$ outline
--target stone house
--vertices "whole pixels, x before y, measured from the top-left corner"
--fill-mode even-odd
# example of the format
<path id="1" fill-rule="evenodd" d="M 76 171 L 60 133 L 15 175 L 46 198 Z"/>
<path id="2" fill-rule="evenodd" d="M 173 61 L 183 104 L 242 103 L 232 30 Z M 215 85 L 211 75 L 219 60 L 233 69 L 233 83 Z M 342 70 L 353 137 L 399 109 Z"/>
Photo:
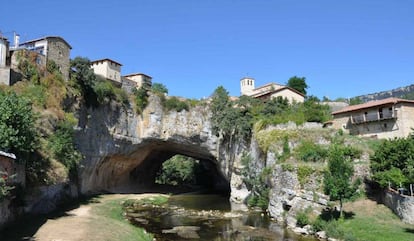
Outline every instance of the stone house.
<path id="1" fill-rule="evenodd" d="M 143 87 L 150 88 L 152 85 L 152 77 L 148 75 L 141 73 L 134 73 L 128 75 L 122 76 L 122 88 L 126 90 L 127 92 L 131 92 L 134 90 L 132 89 L 137 89 Z"/>
<path id="2" fill-rule="evenodd" d="M 57 36 L 48 36 L 36 39 L 27 41 L 17 45 L 13 52 L 17 52 L 23 49 L 35 52 L 39 54 L 40 56 L 44 56 L 45 62 L 40 64 L 45 65 L 50 60 L 54 61 L 57 65 L 64 79 L 67 80 L 69 79 L 70 62 L 70 52 L 72 48 L 68 43 L 68 42 L 61 37 Z M 12 66 L 13 62 L 17 62 L 12 60 Z"/>
<path id="3" fill-rule="evenodd" d="M 6 179 L 6 183 L 13 184 L 21 184 L 23 187 L 25 184 L 25 169 L 24 165 L 16 163 L 16 157 L 14 154 L 1 151 L 0 152 L 0 171 L 1 175 L 0 178 Z"/>
<path id="4" fill-rule="evenodd" d="M 267 100 L 279 97 L 286 98 L 288 99 L 290 103 L 303 103 L 305 99 L 305 95 L 304 95 L 296 90 L 286 86 L 274 83 L 269 83 L 260 87 L 255 88 L 255 79 L 249 77 L 245 77 L 240 80 L 241 94 L 244 95 L 251 96 L 251 97 L 263 100 Z"/>
<path id="5" fill-rule="evenodd" d="M 122 82 L 121 73 L 121 66 L 123 65 L 113 60 L 106 58 L 104 59 L 96 60 L 91 62 L 91 67 L 96 75 L 100 76 L 106 79 L 110 80 L 116 84 L 116 85 L 121 86 Z"/>
<path id="6" fill-rule="evenodd" d="M 389 98 L 381 100 L 368 102 L 362 104 L 349 106 L 337 111 L 333 112 L 332 128 L 345 130 L 350 134 L 368 137 L 385 138 L 406 137 L 412 133 L 414 126 L 414 101 L 410 100 L 395 98 Z"/>

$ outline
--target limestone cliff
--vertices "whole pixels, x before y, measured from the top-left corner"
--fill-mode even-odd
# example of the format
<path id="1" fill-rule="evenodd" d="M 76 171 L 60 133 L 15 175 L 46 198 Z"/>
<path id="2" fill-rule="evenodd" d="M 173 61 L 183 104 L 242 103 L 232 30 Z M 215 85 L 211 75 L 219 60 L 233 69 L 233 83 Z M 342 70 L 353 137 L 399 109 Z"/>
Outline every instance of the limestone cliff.
<path id="1" fill-rule="evenodd" d="M 217 169 L 213 182 L 217 185 L 221 185 L 231 178 L 229 160 L 224 156 L 216 136 L 211 134 L 210 121 L 210 114 L 206 106 L 195 107 L 188 111 L 164 111 L 159 98 L 151 95 L 148 105 L 142 114 L 138 115 L 132 108 L 113 104 L 93 109 L 85 109 L 80 111 L 79 120 L 79 130 L 76 138 L 79 149 L 85 157 L 80 170 L 80 188 L 83 193 L 105 191 L 122 192 L 139 191 L 140 186 L 153 182 L 156 172 L 165 160 L 176 154 L 186 155 L 204 161 L 211 169 Z"/>

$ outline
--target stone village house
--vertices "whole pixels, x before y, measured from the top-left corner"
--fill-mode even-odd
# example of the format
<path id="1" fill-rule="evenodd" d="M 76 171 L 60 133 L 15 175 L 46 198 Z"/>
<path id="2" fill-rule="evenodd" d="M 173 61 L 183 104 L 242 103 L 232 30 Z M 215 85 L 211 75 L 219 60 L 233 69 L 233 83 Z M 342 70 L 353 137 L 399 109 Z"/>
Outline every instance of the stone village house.
<path id="1" fill-rule="evenodd" d="M 91 67 L 96 75 L 111 81 L 117 86 L 120 86 L 128 92 L 131 93 L 133 89 L 142 87 L 143 86 L 150 87 L 152 84 L 152 77 L 142 73 L 137 73 L 129 74 L 121 77 L 121 68 L 122 64 L 109 58 L 97 60 L 91 62 Z"/>
<path id="2" fill-rule="evenodd" d="M 70 52 L 72 48 L 68 43 L 68 42 L 61 37 L 57 36 L 48 36 L 19 43 L 20 40 L 19 35 L 15 35 L 14 42 L 14 46 L 10 47 L 7 39 L 0 36 L 0 84 L 12 85 L 13 84 L 21 79 L 21 75 L 18 74 L 19 57 L 18 56 L 24 53 L 33 53 L 37 54 L 36 59 L 36 64 L 40 66 L 45 67 L 48 61 L 54 61 L 58 67 L 65 81 L 69 79 L 70 63 Z"/>
<path id="3" fill-rule="evenodd" d="M 269 83 L 260 87 L 255 88 L 255 79 L 248 77 L 240 79 L 241 95 L 251 96 L 251 97 L 263 100 L 267 100 L 275 98 L 280 97 L 288 99 L 290 103 L 303 103 L 305 99 L 305 95 L 304 95 L 296 90 L 286 86 L 274 83 Z"/>
<path id="4" fill-rule="evenodd" d="M 413 132 L 414 124 L 414 101 L 396 98 L 389 98 L 381 100 L 368 102 L 362 104 L 349 106 L 332 113 L 333 117 L 331 124 L 334 129 L 341 129 L 348 132 L 349 134 L 362 136 L 366 137 L 385 138 L 406 137 Z"/>

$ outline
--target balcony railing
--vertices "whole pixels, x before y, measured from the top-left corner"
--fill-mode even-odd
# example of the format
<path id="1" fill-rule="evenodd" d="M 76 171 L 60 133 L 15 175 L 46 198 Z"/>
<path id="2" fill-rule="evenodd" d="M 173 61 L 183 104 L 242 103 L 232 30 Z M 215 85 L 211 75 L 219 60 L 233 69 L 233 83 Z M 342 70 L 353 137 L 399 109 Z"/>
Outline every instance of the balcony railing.
<path id="1" fill-rule="evenodd" d="M 397 118 L 396 111 L 392 111 L 388 112 L 381 112 L 365 114 L 355 115 L 351 116 L 351 122 L 354 124 L 358 124 L 367 122 L 371 122 L 384 120 L 393 119 Z"/>

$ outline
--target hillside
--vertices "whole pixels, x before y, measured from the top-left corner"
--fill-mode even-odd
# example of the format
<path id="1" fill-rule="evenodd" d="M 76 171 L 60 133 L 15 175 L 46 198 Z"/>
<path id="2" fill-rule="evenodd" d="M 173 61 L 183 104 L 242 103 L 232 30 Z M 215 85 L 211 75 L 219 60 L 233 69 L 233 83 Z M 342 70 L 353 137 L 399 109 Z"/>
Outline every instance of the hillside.
<path id="1" fill-rule="evenodd" d="M 401 98 L 410 99 L 414 99 L 414 84 L 408 86 L 396 88 L 391 90 L 378 92 L 376 93 L 368 94 L 354 97 L 354 98 L 358 98 L 364 102 L 366 102 L 374 100 L 379 100 L 391 97 Z"/>

